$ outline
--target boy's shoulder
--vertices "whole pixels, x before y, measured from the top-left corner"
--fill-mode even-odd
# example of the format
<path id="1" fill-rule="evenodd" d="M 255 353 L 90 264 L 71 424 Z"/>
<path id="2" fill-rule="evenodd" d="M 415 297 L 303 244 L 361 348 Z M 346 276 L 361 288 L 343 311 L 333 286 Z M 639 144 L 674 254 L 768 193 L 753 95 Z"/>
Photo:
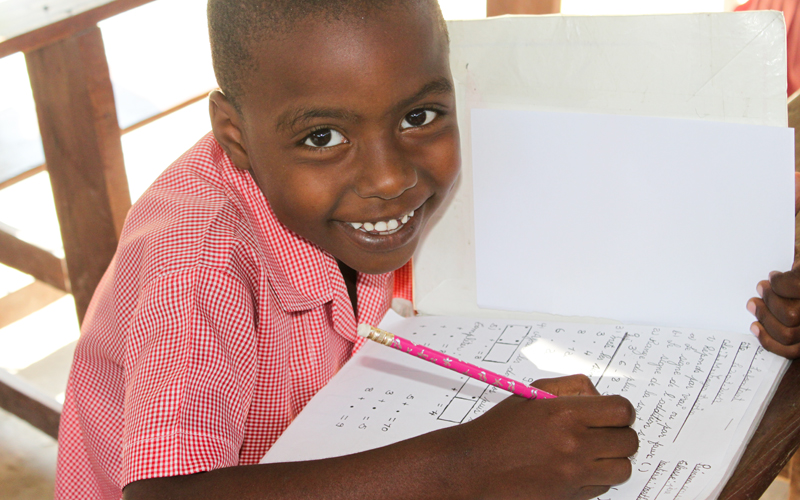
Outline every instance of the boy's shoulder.
<path id="1" fill-rule="evenodd" d="M 223 268 L 230 265 L 232 254 L 255 248 L 256 228 L 263 226 L 255 215 L 264 209 L 253 204 L 265 204 L 263 197 L 253 195 L 251 181 L 246 172 L 238 172 L 210 132 L 164 171 L 133 206 L 127 216 L 117 253 L 117 260 L 140 266 L 140 275 L 145 278 L 172 271 L 194 267 Z"/>
<path id="2" fill-rule="evenodd" d="M 211 132 L 203 137 L 193 146 L 166 168 L 133 206 L 126 220 L 126 225 L 136 225 L 141 222 L 156 218 L 170 220 L 181 214 L 191 213 L 200 216 L 218 211 L 220 206 L 229 203 L 236 198 L 235 187 L 230 185 L 230 173 L 225 170 L 234 169 L 229 159 L 215 139 Z"/>

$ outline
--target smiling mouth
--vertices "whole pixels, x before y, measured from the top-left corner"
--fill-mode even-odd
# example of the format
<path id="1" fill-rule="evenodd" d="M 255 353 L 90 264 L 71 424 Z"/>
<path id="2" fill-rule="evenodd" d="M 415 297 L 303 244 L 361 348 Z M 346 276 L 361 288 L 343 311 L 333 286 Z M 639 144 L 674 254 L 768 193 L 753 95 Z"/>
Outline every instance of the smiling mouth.
<path id="1" fill-rule="evenodd" d="M 397 219 L 390 219 L 385 221 L 371 222 L 348 222 L 356 230 L 369 234 L 378 235 L 391 235 L 401 230 L 409 221 L 414 215 L 415 211 L 413 210 L 410 212 Z"/>

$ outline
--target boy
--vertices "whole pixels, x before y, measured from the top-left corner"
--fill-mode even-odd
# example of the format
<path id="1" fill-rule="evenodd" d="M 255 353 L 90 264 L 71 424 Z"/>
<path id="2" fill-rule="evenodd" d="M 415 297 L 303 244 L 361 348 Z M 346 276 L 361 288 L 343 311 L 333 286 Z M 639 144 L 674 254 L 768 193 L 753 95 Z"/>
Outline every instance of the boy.
<path id="1" fill-rule="evenodd" d="M 357 349 L 356 323 L 379 323 L 391 300 L 392 272 L 409 261 L 425 224 L 452 186 L 459 170 L 459 144 L 446 32 L 436 0 L 210 0 L 209 17 L 215 68 L 222 91 L 209 96 L 213 132 L 173 164 L 130 211 L 117 253 L 90 306 L 71 372 L 60 433 L 57 498 L 102 499 L 330 497 L 353 498 L 593 498 L 628 478 L 638 441 L 630 426 L 635 416 L 630 403 L 618 396 L 600 397 L 584 376 L 538 381 L 536 386 L 564 397 L 535 403 L 512 396 L 475 421 L 360 454 L 304 463 L 254 465 L 310 399 Z"/>

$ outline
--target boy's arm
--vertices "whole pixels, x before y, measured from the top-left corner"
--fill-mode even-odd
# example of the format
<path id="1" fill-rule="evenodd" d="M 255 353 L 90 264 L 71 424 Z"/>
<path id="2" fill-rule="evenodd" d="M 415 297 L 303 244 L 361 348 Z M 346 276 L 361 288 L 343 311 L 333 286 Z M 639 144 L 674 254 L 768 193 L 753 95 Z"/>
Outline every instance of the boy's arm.
<path id="1" fill-rule="evenodd" d="M 638 448 L 637 435 L 630 427 L 635 417 L 632 405 L 621 396 L 599 396 L 586 376 L 574 376 L 538 381 L 533 385 L 561 396 L 557 399 L 533 401 L 514 396 L 508 398 L 481 417 L 465 424 L 437 431 L 381 448 L 338 458 L 303 462 L 231 467 L 193 475 L 143 480 L 132 483 L 124 489 L 124 500 L 203 498 L 207 499 L 322 498 L 468 498 L 589 499 L 604 493 L 610 486 L 626 481 L 632 472 L 629 458 Z"/>
<path id="2" fill-rule="evenodd" d="M 751 298 L 746 305 L 748 309 L 759 320 L 751 325 L 751 331 L 758 337 L 761 344 L 764 348 L 779 355 L 792 359 L 800 358 L 800 261 L 798 257 L 798 248 L 796 248 L 793 269 L 787 272 L 771 272 L 768 280 L 760 281 L 757 286 L 758 297 Z M 795 173 L 796 204 L 795 208 L 796 214 L 800 211 L 800 173 Z"/>

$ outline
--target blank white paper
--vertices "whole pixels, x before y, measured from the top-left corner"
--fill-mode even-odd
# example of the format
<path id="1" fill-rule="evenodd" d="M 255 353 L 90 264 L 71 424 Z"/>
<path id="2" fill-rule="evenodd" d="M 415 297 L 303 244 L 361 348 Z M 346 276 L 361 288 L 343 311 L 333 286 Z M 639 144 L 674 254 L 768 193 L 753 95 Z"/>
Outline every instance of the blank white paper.
<path id="1" fill-rule="evenodd" d="M 793 130 L 785 128 L 693 120 L 633 116 L 490 109 L 471 109 L 476 262 L 478 306 L 488 308 L 610 318 L 626 322 L 719 329 L 745 333 L 754 318 L 745 309 L 746 300 L 755 295 L 755 285 L 773 270 L 788 270 L 792 265 L 794 238 L 794 165 Z"/>

